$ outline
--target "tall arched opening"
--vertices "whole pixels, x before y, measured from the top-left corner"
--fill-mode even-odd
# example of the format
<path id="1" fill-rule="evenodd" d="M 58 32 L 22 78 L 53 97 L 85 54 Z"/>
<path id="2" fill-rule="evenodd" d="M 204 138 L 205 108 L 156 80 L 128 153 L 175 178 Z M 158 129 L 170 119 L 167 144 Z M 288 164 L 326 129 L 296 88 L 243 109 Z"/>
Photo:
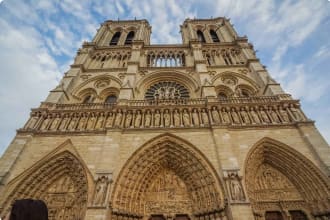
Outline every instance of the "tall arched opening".
<path id="1" fill-rule="evenodd" d="M 191 219 L 226 219 L 226 213 L 222 186 L 214 169 L 201 152 L 190 144 L 178 138 L 171 135 L 165 135 L 154 139 L 143 146 L 132 155 L 124 166 L 119 174 L 112 193 L 112 206 L 111 215 L 112 219 L 129 219 L 133 220 L 138 219 L 159 219 L 168 218 L 184 220 Z"/>

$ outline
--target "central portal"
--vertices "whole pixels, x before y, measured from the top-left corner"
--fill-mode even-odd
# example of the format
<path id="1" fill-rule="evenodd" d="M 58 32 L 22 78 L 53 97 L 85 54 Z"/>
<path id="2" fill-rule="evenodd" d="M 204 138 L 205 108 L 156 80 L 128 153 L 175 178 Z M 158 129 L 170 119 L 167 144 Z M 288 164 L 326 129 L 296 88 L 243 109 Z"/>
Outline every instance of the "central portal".
<path id="1" fill-rule="evenodd" d="M 179 220 L 186 220 L 192 212 L 192 202 L 188 193 L 187 187 L 184 181 L 170 169 L 164 167 L 155 178 L 151 182 L 145 194 L 145 213 L 150 216 L 155 220 L 163 215 L 168 216 L 172 216 Z"/>

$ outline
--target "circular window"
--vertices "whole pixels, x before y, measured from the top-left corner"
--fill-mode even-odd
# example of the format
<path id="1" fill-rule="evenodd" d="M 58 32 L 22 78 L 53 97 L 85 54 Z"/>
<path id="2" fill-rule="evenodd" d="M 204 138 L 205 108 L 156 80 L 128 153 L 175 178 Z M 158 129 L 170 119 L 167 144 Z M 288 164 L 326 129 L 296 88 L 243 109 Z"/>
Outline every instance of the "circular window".
<path id="1" fill-rule="evenodd" d="M 180 99 L 189 98 L 189 93 L 187 89 L 183 86 L 182 85 L 175 82 L 166 81 L 164 82 L 160 82 L 153 85 L 146 91 L 145 95 L 145 99 L 152 100 L 175 99 Z"/>

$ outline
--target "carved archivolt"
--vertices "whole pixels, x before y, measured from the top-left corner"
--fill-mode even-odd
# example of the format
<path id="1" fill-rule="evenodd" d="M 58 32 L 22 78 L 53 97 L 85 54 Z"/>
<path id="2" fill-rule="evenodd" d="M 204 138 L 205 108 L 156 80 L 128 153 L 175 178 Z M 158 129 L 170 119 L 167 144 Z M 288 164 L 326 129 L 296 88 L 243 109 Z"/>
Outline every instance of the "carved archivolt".
<path id="1" fill-rule="evenodd" d="M 251 201 L 255 213 L 264 215 L 266 211 L 275 211 L 288 212 L 292 210 L 303 210 L 306 214 L 315 216 L 326 216 L 330 207 L 329 201 L 330 191 L 329 179 L 308 159 L 293 149 L 281 143 L 271 139 L 265 138 L 256 144 L 249 153 L 246 161 L 245 176 L 245 180 L 248 196 Z"/>
<path id="2" fill-rule="evenodd" d="M 13 189 L 12 190 L 2 203 L 2 207 L 4 207 L 4 211 L 8 210 L 9 206 L 15 199 L 32 198 L 41 199 L 46 202 L 49 212 L 49 220 L 74 219 L 83 219 L 86 210 L 88 190 L 86 173 L 82 164 L 73 154 L 68 151 L 64 151 L 54 156 L 36 164 L 30 169 L 8 184 L 8 192 L 10 187 Z M 19 183 L 13 187 L 11 187 L 15 182 Z"/>
<path id="3" fill-rule="evenodd" d="M 121 171 L 115 184 L 111 199 L 113 208 L 112 213 L 114 218 L 124 215 L 139 216 L 162 213 L 177 213 L 184 210 L 189 214 L 200 215 L 209 215 L 209 213 L 222 213 L 225 207 L 222 187 L 214 170 L 204 156 L 196 149 L 189 144 L 173 136 L 165 135 L 154 139 L 141 148 L 130 158 Z"/>

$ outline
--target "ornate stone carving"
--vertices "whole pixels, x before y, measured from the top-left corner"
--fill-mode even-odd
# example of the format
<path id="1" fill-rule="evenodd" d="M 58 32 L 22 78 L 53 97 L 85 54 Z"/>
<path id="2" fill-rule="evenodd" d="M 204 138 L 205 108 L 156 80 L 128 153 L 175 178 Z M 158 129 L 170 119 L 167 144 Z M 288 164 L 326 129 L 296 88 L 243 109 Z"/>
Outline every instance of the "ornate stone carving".
<path id="1" fill-rule="evenodd" d="M 244 202 L 246 199 L 243 187 L 241 181 L 242 178 L 239 176 L 238 171 L 239 170 L 228 170 L 230 171 L 225 171 L 225 179 L 230 193 L 230 197 L 232 202 Z"/>
<path id="2" fill-rule="evenodd" d="M 134 127 L 139 128 L 141 125 L 141 119 L 142 117 L 140 111 L 137 111 L 135 116 Z"/>
<path id="3" fill-rule="evenodd" d="M 212 110 L 211 110 L 213 122 L 216 124 L 219 124 L 220 122 L 220 117 L 218 111 L 216 107 L 212 107 Z"/>
<path id="4" fill-rule="evenodd" d="M 177 127 L 181 126 L 181 118 L 180 120 L 181 116 L 180 118 L 180 112 L 179 114 L 178 109 L 175 109 L 173 115 L 174 122 L 174 126 Z"/>
<path id="5" fill-rule="evenodd" d="M 190 126 L 190 117 L 187 111 L 187 109 L 184 109 L 182 114 L 183 120 L 184 127 L 185 126 Z"/>
<path id="6" fill-rule="evenodd" d="M 111 182 L 111 179 L 106 175 L 99 175 L 95 183 L 95 187 L 93 199 L 93 205 L 96 206 L 103 206 L 106 204 L 106 200 L 108 196 L 108 189 Z"/>

